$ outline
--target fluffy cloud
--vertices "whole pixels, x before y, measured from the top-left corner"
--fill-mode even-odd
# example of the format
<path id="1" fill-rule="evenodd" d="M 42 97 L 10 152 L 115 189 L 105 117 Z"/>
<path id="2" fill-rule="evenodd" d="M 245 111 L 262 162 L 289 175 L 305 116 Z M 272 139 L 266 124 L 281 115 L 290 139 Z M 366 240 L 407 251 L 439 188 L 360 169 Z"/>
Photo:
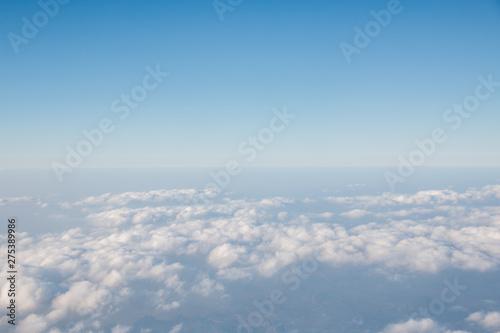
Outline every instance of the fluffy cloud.
<path id="1" fill-rule="evenodd" d="M 191 289 L 192 291 L 202 296 L 207 297 L 214 293 L 223 291 L 224 287 L 218 282 L 209 278 L 209 277 L 205 275 L 200 275 L 197 282 Z"/>
<path id="2" fill-rule="evenodd" d="M 473 322 L 477 323 L 483 327 L 487 329 L 500 329 L 500 312 L 486 312 L 482 311 L 480 312 L 475 312 L 468 316 L 467 320 Z"/>
<path id="3" fill-rule="evenodd" d="M 131 328 L 127 326 L 118 325 L 113 328 L 112 327 L 111 333 L 127 333 L 129 332 Z"/>
<path id="4" fill-rule="evenodd" d="M 161 189 L 163 190 L 157 190 L 146 192 L 127 192 L 116 194 L 107 193 L 99 196 L 92 196 L 74 203 L 66 203 L 60 204 L 65 208 L 84 206 L 94 206 L 98 205 L 105 206 L 123 206 L 133 202 L 163 202 L 168 201 L 183 202 L 187 202 L 197 197 L 202 195 L 210 197 L 213 196 L 215 190 L 210 189 L 199 191 L 192 189 L 177 189 L 167 190 Z"/>
<path id="5" fill-rule="evenodd" d="M 56 315 L 56 312 L 64 313 L 69 312 L 73 312 L 81 316 L 86 315 L 103 307 L 111 301 L 111 293 L 106 289 L 98 286 L 88 281 L 78 281 L 71 286 L 67 292 L 55 298 L 52 303 L 53 310 L 52 314 Z"/>
<path id="6" fill-rule="evenodd" d="M 212 265 L 218 268 L 225 268 L 231 265 L 238 260 L 240 254 L 243 254 L 247 251 L 242 247 L 236 247 L 229 244 L 225 244 L 218 246 L 211 251 L 208 257 L 208 262 Z"/>
<path id="7" fill-rule="evenodd" d="M 201 192 L 193 190 L 164 190 L 101 195 L 61 205 L 80 213 L 91 224 L 59 233 L 49 233 L 33 237 L 22 235 L 23 280 L 21 285 L 26 294 L 20 297 L 20 309 L 26 314 L 19 328 L 20 332 L 34 332 L 81 330 L 100 332 L 126 332 L 131 326 L 116 325 L 112 318 L 120 313 L 129 311 L 133 304 L 142 304 L 129 320 L 136 320 L 151 314 L 161 317 L 172 316 L 201 298 L 224 300 L 228 298 L 230 286 L 257 278 L 263 279 L 275 276 L 283 269 L 307 257 L 314 256 L 324 264 L 336 267 L 344 265 L 375 266 L 379 268 L 431 273 L 452 268 L 482 272 L 498 268 L 500 261 L 500 210 L 495 204 L 500 196 L 499 186 L 488 186 L 461 193 L 449 190 L 419 192 L 415 194 L 398 195 L 386 193 L 378 196 L 334 197 L 299 200 L 279 197 L 256 200 L 234 200 L 227 197 L 204 204 L 188 204 Z M 383 332 L 421 332 L 440 333 L 449 332 L 432 320 L 422 319 L 387 326 Z M 498 324 L 498 313 L 481 313 L 472 314 L 468 320 L 489 329 Z M 6 281 L 0 281 L 0 301 L 5 302 Z M 183 326 L 177 322 L 169 331 L 181 330 Z M 360 219 L 345 224 L 345 218 Z M 324 212 L 337 206 L 338 212 Z M 0 236 L 0 243 L 5 245 L 5 236 Z M 329 206 L 316 208 L 322 202 Z M 353 223 L 367 219 L 362 225 Z"/>
<path id="8" fill-rule="evenodd" d="M 500 199 L 500 185 L 489 185 L 479 189 L 470 189 L 462 193 L 456 192 L 452 190 L 436 190 L 420 191 L 415 194 L 405 194 L 385 193 L 375 196 L 336 197 L 328 197 L 327 199 L 334 203 L 355 205 L 364 207 L 383 206 L 414 205 L 426 205 L 430 204 L 434 205 L 455 204 L 462 202 L 466 202 L 481 201 L 495 199 Z"/>
<path id="9" fill-rule="evenodd" d="M 347 212 L 342 213 L 341 215 L 349 218 L 354 219 L 363 217 L 369 213 L 365 210 L 361 209 L 355 209 Z"/>

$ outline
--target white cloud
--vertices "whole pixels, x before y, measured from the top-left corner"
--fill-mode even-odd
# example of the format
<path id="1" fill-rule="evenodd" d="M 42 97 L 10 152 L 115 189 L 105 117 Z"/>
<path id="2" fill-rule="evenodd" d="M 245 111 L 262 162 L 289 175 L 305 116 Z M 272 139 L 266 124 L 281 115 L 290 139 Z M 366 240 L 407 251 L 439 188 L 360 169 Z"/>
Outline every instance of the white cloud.
<path id="1" fill-rule="evenodd" d="M 488 199 L 500 199 L 500 185 L 489 185 L 479 189 L 469 189 L 463 193 L 459 193 L 452 190 L 435 190 L 421 191 L 414 194 L 406 194 L 384 193 L 380 195 L 374 196 L 335 197 L 328 197 L 327 200 L 335 203 L 366 207 L 382 206 L 411 205 L 425 205 L 430 204 L 435 205 L 452 204 L 456 204 L 461 201 L 465 202 L 480 201 Z"/>
<path id="2" fill-rule="evenodd" d="M 360 218 L 366 216 L 368 213 L 368 211 L 361 209 L 356 209 L 346 212 L 342 213 L 341 216 L 347 217 L 353 219 Z"/>
<path id="3" fill-rule="evenodd" d="M 80 281 L 74 283 L 67 292 L 55 298 L 52 303 L 52 307 L 54 311 L 61 310 L 74 312 L 80 316 L 89 314 L 102 308 L 111 301 L 111 293 L 106 289 L 95 285 L 88 281 Z"/>
<path id="4" fill-rule="evenodd" d="M 36 314 L 30 313 L 19 323 L 18 330 L 19 333 L 40 333 L 45 331 L 48 325 L 46 319 L 42 316 Z"/>
<path id="5" fill-rule="evenodd" d="M 60 205 L 64 208 L 91 206 L 106 206 L 110 207 L 115 206 L 124 206 L 132 202 L 142 202 L 159 203 L 168 201 L 188 203 L 196 198 L 207 197 L 209 198 L 219 192 L 215 189 L 198 190 L 190 189 L 176 189 L 168 190 L 163 189 L 146 192 L 127 192 L 116 194 L 107 193 L 99 196 L 92 196 L 76 202 L 74 203 L 63 203 Z"/>
<path id="6" fill-rule="evenodd" d="M 207 297 L 214 293 L 223 291 L 224 287 L 218 282 L 209 278 L 210 277 L 202 275 L 198 277 L 198 282 L 192 287 L 192 291 L 202 296 Z"/>
<path id="7" fill-rule="evenodd" d="M 363 187 L 366 185 L 364 184 L 351 184 L 347 185 L 348 187 L 353 188 L 358 188 Z"/>
<path id="8" fill-rule="evenodd" d="M 226 243 L 222 245 L 218 246 L 211 251 L 208 257 L 208 262 L 212 265 L 218 268 L 226 268 L 238 260 L 240 254 L 242 254 L 246 252 L 243 247 L 236 247 Z"/>
<path id="9" fill-rule="evenodd" d="M 4 206 L 10 204 L 23 203 L 34 202 L 40 204 L 38 205 L 43 205 L 40 201 L 32 197 L 14 197 L 10 198 L 0 198 L 0 206 Z"/>
<path id="10" fill-rule="evenodd" d="M 178 333 L 182 330 L 183 324 L 184 323 L 181 323 L 177 325 L 172 328 L 172 330 L 170 330 L 170 333 Z"/>
<path id="11" fill-rule="evenodd" d="M 116 326 L 111 329 L 111 333 L 128 333 L 130 331 L 131 327 L 119 325 Z"/>
<path id="12" fill-rule="evenodd" d="M 29 276 L 21 278 L 18 282 L 17 280 L 18 288 L 24 292 L 18 294 L 16 298 L 18 303 L 18 309 L 26 313 L 29 313 L 38 309 L 41 302 L 48 299 L 50 296 L 49 290 L 48 292 L 49 285 L 47 282 L 41 281 Z M 1 286 L 0 293 L 0 304 L 8 304 L 9 300 L 8 293 L 9 283 L 5 283 Z"/>
<path id="13" fill-rule="evenodd" d="M 500 312 L 486 312 L 482 311 L 480 312 L 476 312 L 469 315 L 466 320 L 480 324 L 482 326 L 487 329 L 500 329 Z"/>
<path id="14" fill-rule="evenodd" d="M 464 331 L 451 331 L 446 329 L 431 319 L 426 318 L 418 320 L 411 319 L 406 322 L 388 325 L 381 333 L 469 333 Z"/>
<path id="15" fill-rule="evenodd" d="M 330 266 L 355 265 L 376 266 L 376 268 L 431 273 L 451 268 L 472 270 L 481 272 L 498 268 L 500 263 L 500 209 L 487 200 L 498 198 L 498 186 L 487 187 L 477 190 L 473 189 L 460 193 L 449 190 L 419 192 L 415 194 L 329 198 L 327 202 L 340 205 L 341 216 L 351 218 L 370 217 L 370 222 L 354 226 L 345 225 L 337 213 L 325 212 L 329 207 L 315 211 L 309 206 L 305 212 L 296 208 L 294 200 L 280 197 L 260 200 L 233 200 L 229 198 L 203 205 L 187 205 L 185 201 L 200 192 L 192 190 L 137 192 L 91 197 L 75 203 L 67 203 L 67 207 L 80 207 L 93 228 L 77 228 L 58 233 L 50 233 L 33 237 L 23 236 L 21 256 L 26 267 L 20 285 L 26 293 L 20 297 L 20 308 L 25 315 L 19 328 L 21 332 L 44 332 L 48 329 L 65 331 L 68 320 L 88 331 L 100 331 L 102 322 L 112 328 L 109 318 L 131 307 L 131 302 L 143 302 L 134 319 L 151 314 L 162 316 L 179 311 L 188 306 L 190 300 L 205 297 L 223 297 L 228 285 L 262 277 L 274 277 L 283 269 L 317 252 L 319 260 Z M 392 332 L 399 327 L 420 329 L 424 332 L 447 332 L 433 321 L 419 320 L 388 326 L 384 332 Z M 485 327 L 494 327 L 497 314 L 480 313 L 470 317 Z M 6 281 L 0 281 L 0 301 L 5 302 Z M 0 235 L 0 244 L 5 244 L 5 236 Z M 467 205 L 473 201 L 477 203 L 477 208 Z M 123 206 L 133 202 L 133 208 Z M 489 206 L 480 206 L 484 200 Z"/>

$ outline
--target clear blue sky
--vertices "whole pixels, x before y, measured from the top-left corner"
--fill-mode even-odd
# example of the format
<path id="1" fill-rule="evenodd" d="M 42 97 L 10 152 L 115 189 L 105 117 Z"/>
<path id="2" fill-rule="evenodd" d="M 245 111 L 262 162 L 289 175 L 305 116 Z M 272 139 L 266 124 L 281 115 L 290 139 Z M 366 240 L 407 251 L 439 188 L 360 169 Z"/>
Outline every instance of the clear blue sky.
<path id="1" fill-rule="evenodd" d="M 0 5 L 0 113 L 0 168 L 49 168 L 53 160 L 64 161 L 66 145 L 74 147 L 83 137 L 81 130 L 96 127 L 100 119 L 107 117 L 114 120 L 117 128 L 82 162 L 82 167 L 149 166 L 208 166 L 223 165 L 238 154 L 235 148 L 250 135 L 256 134 L 273 116 L 272 109 L 285 107 L 298 117 L 251 164 L 258 166 L 397 165 L 397 155 L 405 155 L 415 148 L 413 140 L 426 138 L 434 127 L 444 127 L 451 137 L 429 161 L 429 165 L 499 165 L 500 88 L 455 132 L 441 119 L 444 111 L 473 93 L 478 83 L 477 76 L 491 74 L 500 82 L 500 1 L 487 0 L 471 1 L 401 1 L 402 10 L 348 65 L 339 47 L 340 42 L 353 43 L 355 25 L 361 27 L 373 19 L 369 11 L 387 9 L 387 1 L 361 1 L 337 0 L 299 1 L 245 0 L 221 21 L 210 1 L 70 1 L 31 39 L 15 53 L 7 36 L 11 32 L 21 35 L 22 17 L 32 18 L 41 8 L 35 0 L 2 1 Z M 171 74 L 122 122 L 110 109 L 111 103 L 143 80 L 146 66 L 158 65 Z"/>

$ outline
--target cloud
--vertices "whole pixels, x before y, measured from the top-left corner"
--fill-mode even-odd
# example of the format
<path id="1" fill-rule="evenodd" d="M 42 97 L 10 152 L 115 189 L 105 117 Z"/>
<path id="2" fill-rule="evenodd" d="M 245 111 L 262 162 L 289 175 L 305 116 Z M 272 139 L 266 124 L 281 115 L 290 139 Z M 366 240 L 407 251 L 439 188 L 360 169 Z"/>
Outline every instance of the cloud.
<path id="1" fill-rule="evenodd" d="M 348 204 L 352 206 L 370 207 L 412 205 L 433 205 L 456 204 L 460 202 L 467 202 L 482 201 L 494 199 L 500 199 L 500 185 L 489 185 L 479 189 L 469 189 L 463 193 L 459 193 L 452 190 L 434 190 L 420 191 L 415 194 L 406 194 L 384 193 L 380 195 L 374 196 L 335 197 L 326 197 L 329 201 L 340 204 Z"/>
<path id="2" fill-rule="evenodd" d="M 88 281 L 78 281 L 73 284 L 67 292 L 55 298 L 52 303 L 53 312 L 54 314 L 59 311 L 63 311 L 60 313 L 73 312 L 81 316 L 89 314 L 102 308 L 111 301 L 111 293 L 106 289 L 98 286 Z"/>
<path id="3" fill-rule="evenodd" d="M 22 293 L 18 294 L 16 298 L 18 302 L 18 309 L 23 312 L 27 313 L 35 311 L 39 308 L 39 304 L 45 300 L 48 300 L 50 296 L 49 287 L 50 289 L 50 284 L 30 276 L 26 276 L 21 279 L 17 282 L 19 289 L 23 291 Z M 9 300 L 8 294 L 9 284 L 5 283 L 2 287 L 0 291 L 0 303 L 4 304 L 8 304 Z"/>
<path id="4" fill-rule="evenodd" d="M 366 216 L 369 212 L 365 210 L 361 209 L 356 209 L 346 212 L 342 213 L 341 216 L 347 217 L 353 219 L 360 218 Z"/>
<path id="5" fill-rule="evenodd" d="M 79 207 L 78 212 L 90 225 L 59 232 L 34 236 L 20 235 L 24 269 L 22 284 L 27 296 L 19 296 L 23 316 L 20 332 L 44 332 L 48 329 L 66 331 L 70 321 L 74 330 L 83 325 L 85 330 L 96 331 L 122 324 L 111 320 L 120 313 L 127 313 L 131 322 L 149 315 L 165 317 L 186 311 L 202 298 L 222 300 L 235 284 L 278 276 L 282 270 L 314 254 L 321 263 L 334 267 L 345 266 L 375 266 L 374 269 L 433 273 L 453 268 L 482 272 L 497 269 L 500 263 L 500 209 L 494 205 L 498 192 L 496 187 L 487 187 L 458 192 L 448 190 L 421 192 L 403 195 L 384 194 L 377 196 L 329 198 L 325 202 L 329 207 L 319 206 L 321 199 L 310 205 L 294 199 L 279 197 L 251 200 L 225 198 L 201 205 L 190 205 L 183 201 L 199 192 L 192 190 L 139 192 L 91 197 L 75 203 L 68 203 L 68 208 Z M 415 321 L 396 325 L 403 325 L 444 332 L 435 322 Z M 343 217 L 370 219 L 362 224 L 351 225 L 343 223 Z M 475 322 L 493 325 L 495 315 L 479 317 Z M 5 302 L 6 281 L 0 281 L 0 301 Z M 136 304 L 142 304 L 132 315 L 128 310 Z M 324 212 L 337 206 L 340 212 Z M 5 243 L 6 237 L 0 234 L 0 245 Z"/>
<path id="6" fill-rule="evenodd" d="M 20 203 L 27 202 L 36 202 L 36 199 L 35 199 L 31 197 L 13 197 L 11 198 L 0 198 L 0 206 L 4 206 L 10 204 Z"/>
<path id="7" fill-rule="evenodd" d="M 111 329 L 111 333 L 128 333 L 130 331 L 131 327 L 119 325 L 117 325 Z"/>
<path id="8" fill-rule="evenodd" d="M 208 262 L 212 265 L 218 268 L 226 268 L 231 265 L 238 260 L 240 254 L 244 254 L 246 252 L 245 248 L 241 247 L 236 247 L 226 243 L 222 245 L 218 246 L 211 251 L 208 257 Z"/>
<path id="9" fill-rule="evenodd" d="M 351 184 L 347 185 L 347 187 L 352 188 L 358 188 L 363 187 L 366 185 L 364 184 Z"/>
<path id="10" fill-rule="evenodd" d="M 469 315 L 466 319 L 466 320 L 477 323 L 478 324 L 487 329 L 500 329 L 500 312 L 486 312 L 482 311 L 480 312 L 476 312 Z"/>
<path id="11" fill-rule="evenodd" d="M 92 206 L 106 206 L 110 207 L 117 206 L 124 206 L 134 202 L 141 202 L 158 203 L 167 202 L 188 203 L 198 198 L 206 197 L 210 198 L 219 192 L 215 189 L 196 190 L 192 189 L 176 189 L 168 190 L 163 189 L 144 192 L 127 192 L 116 194 L 107 193 L 99 196 L 92 196 L 76 202 L 74 203 L 63 203 L 60 205 L 64 208 Z"/>
<path id="12" fill-rule="evenodd" d="M 417 320 L 411 319 L 406 322 L 394 324 L 390 324 L 379 333 L 442 333 L 469 333 L 465 331 L 454 331 L 448 330 L 441 326 L 433 320 L 428 318 Z"/>
<path id="13" fill-rule="evenodd" d="M 173 327 L 170 331 L 170 333 L 178 333 L 182 330 L 183 324 L 184 323 L 181 323 Z"/>
<path id="14" fill-rule="evenodd" d="M 202 275 L 198 277 L 198 283 L 196 284 L 192 287 L 192 291 L 202 296 L 207 297 L 214 293 L 220 292 L 224 290 L 224 287 L 218 282 L 209 278 L 209 277 L 205 275 Z"/>
<path id="15" fill-rule="evenodd" d="M 48 325 L 47 321 L 43 318 L 43 316 L 31 313 L 30 312 L 19 324 L 18 329 L 19 333 L 35 333 L 44 332 L 46 329 Z"/>

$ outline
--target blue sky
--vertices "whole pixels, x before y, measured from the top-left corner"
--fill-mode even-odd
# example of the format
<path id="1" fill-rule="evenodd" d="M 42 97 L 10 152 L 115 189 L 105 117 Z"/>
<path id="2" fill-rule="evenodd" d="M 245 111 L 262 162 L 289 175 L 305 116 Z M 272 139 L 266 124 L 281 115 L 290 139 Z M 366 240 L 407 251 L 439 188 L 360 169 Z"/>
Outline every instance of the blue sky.
<path id="1" fill-rule="evenodd" d="M 434 127 L 444 127 L 450 137 L 428 161 L 427 165 L 500 165 L 498 150 L 500 90 L 495 93 L 455 132 L 441 119 L 446 110 L 472 93 L 478 84 L 477 77 L 491 75 L 500 81 L 499 60 L 500 2 L 483 0 L 471 2 L 443 1 L 401 1 L 402 10 L 348 65 L 339 47 L 340 42 L 353 43 L 355 26 L 364 27 L 372 18 L 369 11 L 386 9 L 388 1 L 244 1 L 220 20 L 211 1 L 70 1 L 26 44 L 20 45 L 18 54 L 14 52 L 7 36 L 10 32 L 21 34 L 23 16 L 31 19 L 40 9 L 39 3 L 31 1 L 5 1 L 0 4 L 0 56 L 1 155 L 0 168 L 50 168 L 51 161 L 64 161 L 66 145 L 74 146 L 84 138 L 80 131 L 95 127 L 104 116 L 116 120 L 116 129 L 82 162 L 82 167 L 151 166 L 218 166 L 237 156 L 237 145 L 267 125 L 273 115 L 272 109 L 285 107 L 298 117 L 251 164 L 258 166 L 278 166 L 397 165 L 399 155 L 406 155 L 415 148 L 413 140 L 427 138 Z M 111 102 L 142 82 L 146 67 L 158 65 L 170 74 L 125 120 L 120 121 L 110 109 Z"/>

